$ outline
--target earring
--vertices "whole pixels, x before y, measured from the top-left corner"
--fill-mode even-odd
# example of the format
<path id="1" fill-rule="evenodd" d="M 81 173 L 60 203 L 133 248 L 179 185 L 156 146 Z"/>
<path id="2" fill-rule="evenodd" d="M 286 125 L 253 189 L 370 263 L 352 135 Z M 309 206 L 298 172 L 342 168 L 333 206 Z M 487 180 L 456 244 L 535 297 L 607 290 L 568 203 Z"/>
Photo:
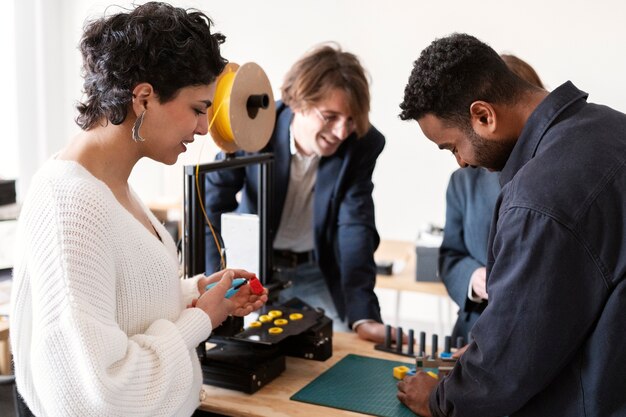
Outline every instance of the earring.
<path id="1" fill-rule="evenodd" d="M 132 131 L 132 139 L 136 142 L 142 142 L 146 140 L 140 135 L 139 131 L 142 125 L 144 117 L 146 111 L 144 108 L 144 110 L 136 120 L 133 126 Z"/>

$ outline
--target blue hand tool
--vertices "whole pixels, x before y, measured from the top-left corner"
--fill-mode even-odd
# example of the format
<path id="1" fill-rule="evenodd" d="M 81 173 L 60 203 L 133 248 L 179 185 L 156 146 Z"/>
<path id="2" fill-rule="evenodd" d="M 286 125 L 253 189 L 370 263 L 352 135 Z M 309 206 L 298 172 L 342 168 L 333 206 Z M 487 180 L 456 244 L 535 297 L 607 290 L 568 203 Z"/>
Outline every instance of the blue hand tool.
<path id="1" fill-rule="evenodd" d="M 247 283 L 247 280 L 244 278 L 235 278 L 237 279 L 233 279 L 230 289 L 226 292 L 225 297 L 226 298 L 231 298 L 239 289 L 241 287 Z M 213 283 L 209 284 L 205 287 L 205 291 L 207 291 L 217 284 L 220 281 Z"/>

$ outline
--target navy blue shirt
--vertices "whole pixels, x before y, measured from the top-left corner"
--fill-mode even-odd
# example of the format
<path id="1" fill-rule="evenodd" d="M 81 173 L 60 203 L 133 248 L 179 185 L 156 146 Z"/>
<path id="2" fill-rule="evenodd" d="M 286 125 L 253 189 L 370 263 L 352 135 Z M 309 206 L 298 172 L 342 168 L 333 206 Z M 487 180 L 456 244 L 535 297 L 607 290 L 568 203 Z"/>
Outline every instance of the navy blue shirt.
<path id="1" fill-rule="evenodd" d="M 587 95 L 568 81 L 545 98 L 530 116 L 501 175 L 502 192 L 497 203 L 489 241 L 487 289 L 490 303 L 472 329 L 474 341 L 450 374 L 431 395 L 430 407 L 434 416 L 533 416 L 603 417 L 626 416 L 626 115 L 606 107 L 585 102 Z"/>

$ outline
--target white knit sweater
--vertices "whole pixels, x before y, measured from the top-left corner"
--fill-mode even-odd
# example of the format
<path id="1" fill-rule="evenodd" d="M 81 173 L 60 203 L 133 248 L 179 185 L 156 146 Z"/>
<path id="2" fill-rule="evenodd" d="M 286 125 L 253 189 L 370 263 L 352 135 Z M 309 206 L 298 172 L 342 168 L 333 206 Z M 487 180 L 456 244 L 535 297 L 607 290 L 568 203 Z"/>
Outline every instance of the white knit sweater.
<path id="1" fill-rule="evenodd" d="M 175 244 L 163 226 L 143 207 L 164 242 L 159 241 L 117 201 L 108 187 L 76 162 L 49 160 L 35 176 L 21 213 L 12 298 L 11 329 L 12 346 L 18 389 L 36 416 L 190 416 L 197 407 L 202 385 L 202 376 L 195 347 L 209 336 L 212 329 L 209 317 L 198 308 L 184 308 L 193 296 L 198 297 L 197 280 L 180 280 Z"/>

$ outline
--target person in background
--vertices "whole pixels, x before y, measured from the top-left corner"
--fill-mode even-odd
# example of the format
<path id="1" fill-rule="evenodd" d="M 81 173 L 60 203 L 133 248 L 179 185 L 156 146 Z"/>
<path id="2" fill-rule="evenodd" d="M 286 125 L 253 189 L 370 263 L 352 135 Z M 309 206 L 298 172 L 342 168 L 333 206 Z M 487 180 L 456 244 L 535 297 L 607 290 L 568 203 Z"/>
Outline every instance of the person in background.
<path id="1" fill-rule="evenodd" d="M 486 286 L 490 302 L 472 328 L 473 339 L 450 373 L 439 381 L 422 371 L 398 383 L 398 399 L 420 416 L 601 417 L 626 415 L 626 320 L 626 241 L 623 234 L 626 224 L 626 115 L 605 106 L 587 103 L 587 94 L 568 81 L 550 92 L 530 84 L 514 74 L 492 48 L 468 34 L 456 34 L 433 41 L 416 60 L 406 89 L 400 118 L 417 121 L 425 136 L 441 149 L 450 150 L 461 167 L 480 166 L 500 172 L 501 193 L 497 201 L 489 237 Z"/>
<path id="2" fill-rule="evenodd" d="M 446 193 L 446 219 L 442 244 L 439 251 L 439 274 L 450 296 L 459 307 L 458 318 L 452 331 L 452 340 L 456 341 L 459 336 L 466 342 L 470 340 L 469 332 L 487 304 L 486 277 L 487 247 L 490 226 L 496 201 L 500 191 L 499 172 L 493 172 L 481 167 L 459 168 L 450 177 Z M 501 54 L 502 59 L 513 73 L 530 84 L 543 89 L 543 84 L 534 69 L 523 60 L 513 55 Z"/>
<path id="3" fill-rule="evenodd" d="M 281 292 L 282 300 L 295 296 L 314 307 L 321 307 L 332 320 L 334 329 L 344 331 L 354 330 L 361 338 L 378 342 L 385 340 L 378 299 L 374 292 L 376 269 L 373 255 L 380 241 L 375 224 L 372 175 L 378 158 L 385 144 L 384 136 L 369 123 L 370 95 L 365 70 L 355 55 L 341 50 L 338 45 L 330 44 L 317 47 L 298 60 L 287 73 L 281 88 L 282 100 L 277 103 L 276 126 L 267 146 L 261 151 L 274 153 L 274 208 L 270 221 L 271 239 L 273 243 L 273 263 L 277 270 L 275 277 L 293 282 L 292 287 Z M 211 221 L 219 231 L 221 214 L 226 212 L 257 213 L 258 176 L 256 167 L 214 171 L 206 177 L 206 206 Z M 220 257 L 210 233 L 207 237 L 207 271 L 220 270 Z M 241 191 L 240 203 L 235 197 Z M 222 152 L 217 159 L 226 157 Z M 247 154 L 239 150 L 236 155 Z"/>
<path id="4" fill-rule="evenodd" d="M 179 274 L 180 267 L 173 239 L 129 187 L 128 178 L 135 164 L 144 157 L 172 165 L 196 135 L 207 134 L 208 122 L 205 113 L 213 98 L 216 77 L 226 65 L 219 51 L 225 36 L 211 31 L 212 22 L 203 12 L 176 8 L 164 3 L 148 2 L 130 11 L 120 12 L 86 23 L 80 44 L 83 62 L 85 100 L 78 105 L 77 123 L 82 130 L 65 147 L 42 166 L 32 182 L 21 213 L 13 288 L 10 330 L 17 386 L 29 409 L 37 416 L 191 416 L 199 405 L 202 392 L 202 375 L 196 349 L 228 315 L 244 315 L 262 306 L 268 294 L 254 295 L 246 284 L 230 299 L 224 298 L 234 276 L 250 279 L 254 275 L 242 270 L 224 270 L 209 277 L 199 276 L 181 281 Z M 217 285 L 205 292 L 205 286 L 215 281 Z"/>

